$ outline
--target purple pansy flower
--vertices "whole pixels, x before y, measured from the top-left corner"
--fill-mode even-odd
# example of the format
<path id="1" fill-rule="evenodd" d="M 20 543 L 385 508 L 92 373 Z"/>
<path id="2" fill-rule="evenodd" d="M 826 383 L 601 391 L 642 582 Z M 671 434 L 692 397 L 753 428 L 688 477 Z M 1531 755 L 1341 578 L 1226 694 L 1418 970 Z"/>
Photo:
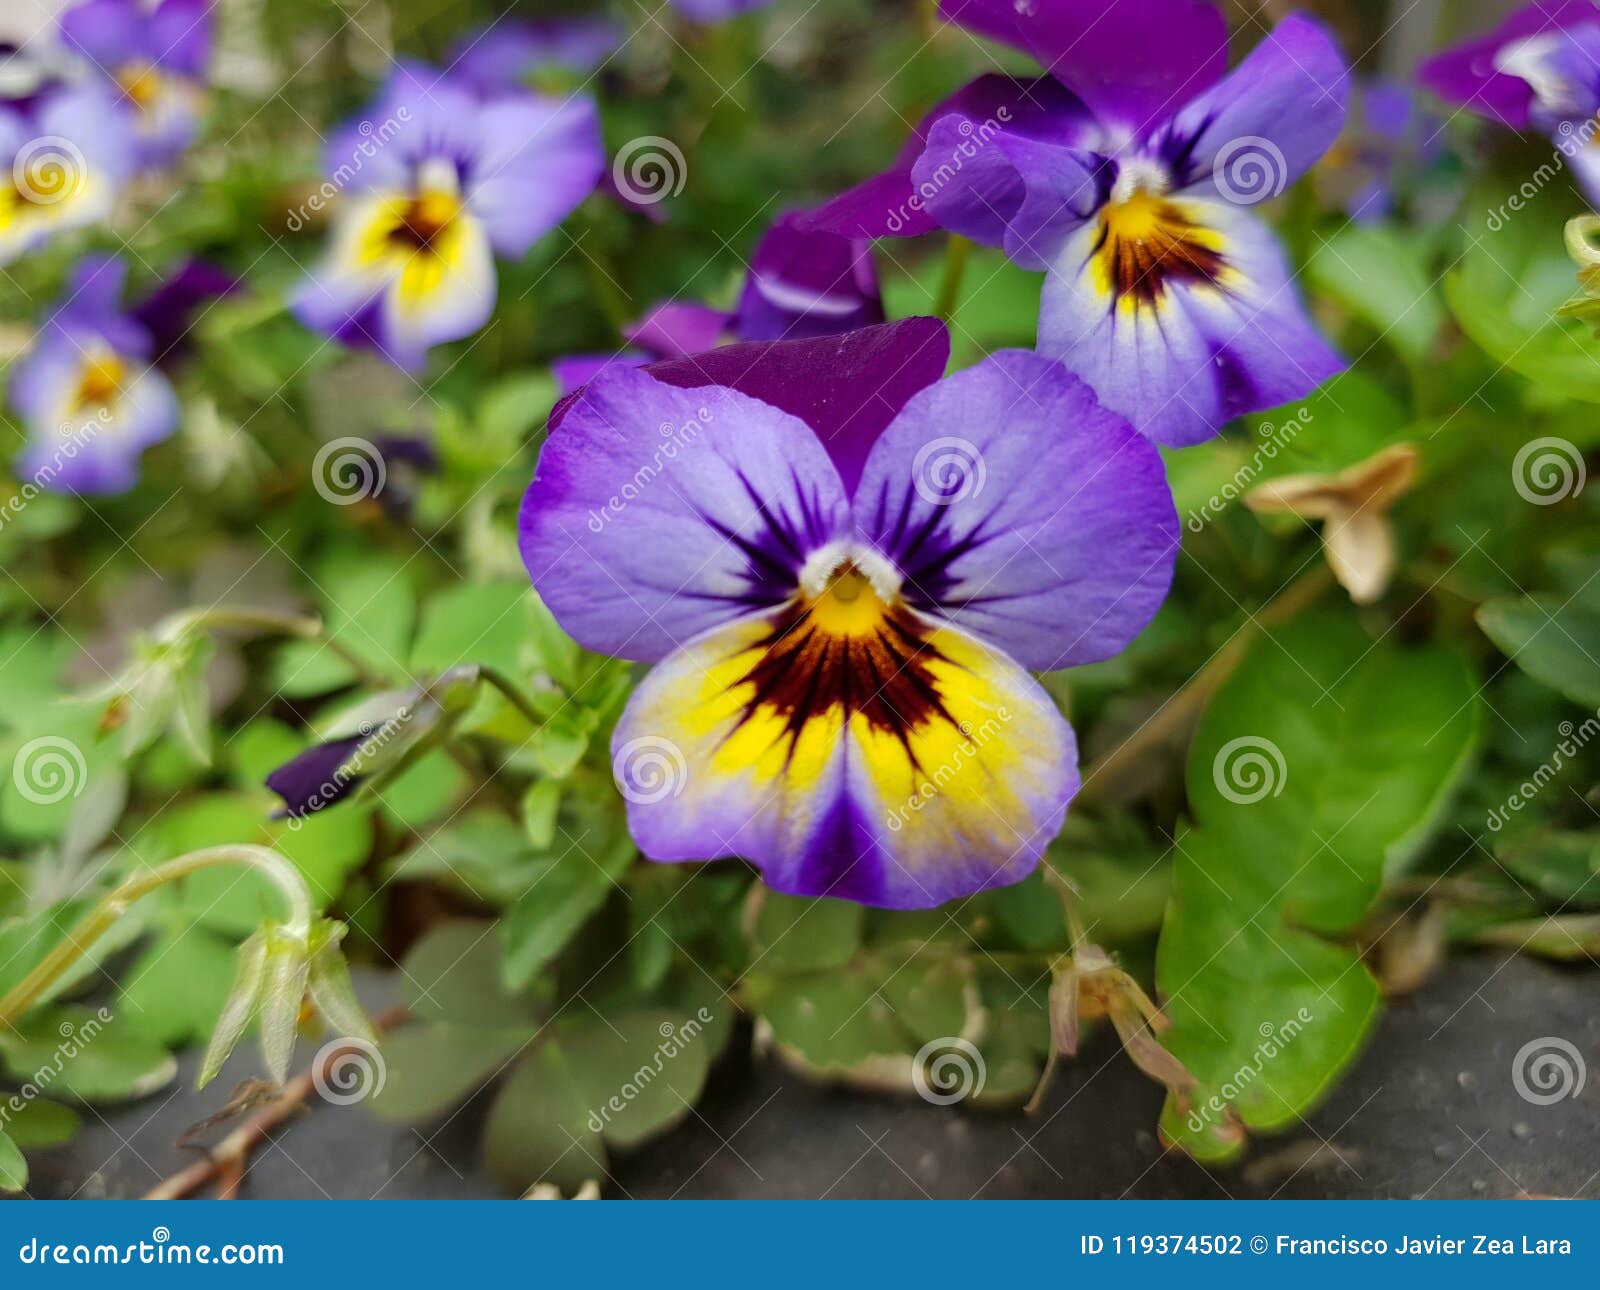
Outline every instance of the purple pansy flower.
<path id="1" fill-rule="evenodd" d="M 0 40 L 0 105 L 23 111 L 34 109 L 47 95 L 63 86 L 65 80 L 59 58 L 50 50 L 37 48 L 38 41 L 32 45 L 20 44 L 10 40 Z"/>
<path id="2" fill-rule="evenodd" d="M 1345 134 L 1317 166 L 1318 192 L 1359 223 L 1378 223 L 1394 213 L 1398 192 L 1411 172 L 1437 157 L 1444 143 L 1436 121 L 1420 108 L 1411 89 L 1401 83 L 1376 79 L 1360 84 L 1353 95 L 1355 107 Z"/>
<path id="3" fill-rule="evenodd" d="M 1332 40 L 1318 24 L 1297 15 L 1282 22 L 1233 73 L 1226 73 L 1226 27 L 1218 10 L 1202 0 L 1069 0 L 1023 5 L 1011 0 L 941 0 L 943 17 L 1034 54 L 1051 72 L 1040 78 L 980 77 L 926 118 L 894 169 L 829 203 L 814 220 L 817 226 L 860 235 L 911 235 L 939 226 L 1004 249 L 1017 264 L 1046 272 L 1037 348 L 1085 378 L 1103 402 L 1158 442 L 1184 446 L 1211 437 L 1229 418 L 1300 397 L 1343 367 L 1304 314 L 1276 239 L 1248 208 L 1278 193 L 1319 158 L 1338 136 L 1345 114 L 1348 72 Z"/>
<path id="4" fill-rule="evenodd" d="M 59 26 L 63 43 L 89 61 L 99 73 L 114 83 L 123 98 L 135 111 L 141 164 L 152 167 L 166 164 L 186 148 L 196 134 L 204 104 L 207 66 L 211 50 L 212 0 L 164 0 L 152 7 L 139 0 L 88 0 L 63 13 Z"/>
<path id="5" fill-rule="evenodd" d="M 539 22 L 505 19 L 462 39 L 453 47 L 448 62 L 450 73 L 486 97 L 527 89 L 539 74 L 551 68 L 585 76 L 599 67 L 622 42 L 622 33 L 614 23 L 602 18 L 567 18 Z"/>
<path id="6" fill-rule="evenodd" d="M 646 857 L 666 862 L 743 856 L 779 891 L 922 909 L 1026 877 L 1056 833 L 1079 783 L 1073 732 L 1030 672 L 1090 662 L 1117 653 L 1146 625 L 1167 592 L 1178 543 L 1177 520 L 1157 450 L 1061 366 L 1036 354 L 1009 350 L 943 380 L 949 336 L 934 319 L 913 319 L 830 337 L 737 345 L 641 369 L 607 371 L 560 405 L 520 515 L 520 549 L 538 592 L 566 630 L 589 649 L 652 664 L 613 733 L 613 765 L 634 837 Z"/>
<path id="7" fill-rule="evenodd" d="M 704 24 L 714 24 L 724 22 L 748 12 L 766 7 L 773 0 L 670 0 L 677 10 L 692 21 Z"/>
<path id="8" fill-rule="evenodd" d="M 398 66 L 384 92 L 360 119 L 341 130 L 327 148 L 328 183 L 341 197 L 325 260 L 294 298 L 293 310 L 305 324 L 347 343 L 374 347 L 401 368 L 421 368 L 429 346 L 470 335 L 490 318 L 497 294 L 494 256 L 518 258 L 592 192 L 605 166 L 598 117 L 593 101 L 516 92 L 483 103 L 471 91 L 418 65 Z"/>
<path id="9" fill-rule="evenodd" d="M 1418 71 L 1421 82 L 1446 102 L 1467 109 L 1516 131 L 1533 129 L 1553 139 L 1591 201 L 1600 203 L 1600 149 L 1597 145 L 1597 115 L 1600 111 L 1600 9 L 1588 0 L 1542 0 L 1514 13 L 1490 34 L 1469 40 L 1425 62 Z"/>
<path id="10" fill-rule="evenodd" d="M 790 211 L 777 219 L 755 248 L 736 309 L 723 311 L 696 302 L 672 301 L 657 306 L 625 332 L 633 347 L 612 355 L 574 355 L 551 365 L 563 393 L 571 392 L 609 366 L 637 366 L 649 361 L 697 354 L 731 341 L 798 339 L 837 334 L 884 322 L 885 313 L 868 240 L 802 228 L 803 213 Z"/>
<path id="11" fill-rule="evenodd" d="M 127 266 L 119 258 L 93 257 L 79 264 L 63 297 L 45 323 L 32 349 L 17 363 L 10 381 L 10 399 L 31 436 L 18 464 L 18 473 L 51 490 L 96 494 L 123 492 L 136 483 L 139 457 L 148 446 L 172 435 L 179 421 L 178 401 L 166 377 L 153 365 L 150 333 L 120 308 Z"/>
<path id="12" fill-rule="evenodd" d="M 133 148 L 129 122 L 116 103 L 96 87 L 82 86 L 50 93 L 28 110 L 0 107 L 0 174 L 10 182 L 0 183 L 0 267 L 59 233 L 103 220 L 111 213 L 120 190 L 130 177 Z"/>
<path id="13" fill-rule="evenodd" d="M 130 314 L 149 333 L 154 361 L 162 367 L 171 367 L 187 353 L 190 331 L 198 311 L 215 299 L 232 295 L 241 289 L 243 281 L 213 264 L 197 258 L 190 258 L 130 310 Z"/>

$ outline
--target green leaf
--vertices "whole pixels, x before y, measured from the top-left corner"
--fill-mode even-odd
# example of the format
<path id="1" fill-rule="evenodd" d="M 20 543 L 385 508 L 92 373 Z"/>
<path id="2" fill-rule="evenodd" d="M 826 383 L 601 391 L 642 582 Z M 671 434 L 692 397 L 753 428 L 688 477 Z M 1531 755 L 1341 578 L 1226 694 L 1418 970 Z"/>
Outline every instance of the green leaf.
<path id="1" fill-rule="evenodd" d="M 411 653 L 411 666 L 417 674 L 437 673 L 462 663 L 477 663 L 513 674 L 517 671 L 530 591 L 527 580 L 459 585 L 446 588 L 428 600 Z"/>
<path id="2" fill-rule="evenodd" d="M 511 1029 L 449 1024 L 410 1024 L 386 1036 L 382 1050 L 386 1077 L 382 1089 L 367 1105 L 383 1119 L 405 1123 L 422 1121 L 453 1108 L 491 1079 L 529 1043 L 536 1029 Z"/>
<path id="3" fill-rule="evenodd" d="M 1349 223 L 1321 242 L 1308 259 L 1307 272 L 1313 283 L 1378 330 L 1387 343 L 1414 364 L 1425 360 L 1444 320 L 1445 311 L 1435 291 L 1424 242 L 1396 227 Z"/>
<path id="4" fill-rule="evenodd" d="M 319 565 L 313 579 L 323 595 L 323 615 L 329 634 L 381 676 L 398 677 L 407 656 L 417 607 L 411 569 L 402 561 L 366 550 L 337 552 Z M 321 641 L 295 641 L 279 649 L 274 684 L 286 697 L 303 697 L 325 693 L 356 680 L 353 667 Z"/>
<path id="5" fill-rule="evenodd" d="M 97 1012 L 76 1006 L 36 1010 L 19 1032 L 0 1037 L 0 1060 L 12 1076 L 51 1094 L 89 1102 L 135 1100 L 163 1087 L 175 1077 L 178 1067 L 165 1048 L 137 1035 L 125 1024 L 102 1009 Z"/>
<path id="6" fill-rule="evenodd" d="M 893 1007 L 879 992 L 879 979 L 863 970 L 836 970 L 780 977 L 752 971 L 745 979 L 749 1000 L 771 1026 L 777 1041 L 797 1049 L 811 1065 L 823 1071 L 853 1068 L 874 1056 L 895 1055 L 912 1052 L 909 1034 L 898 1024 Z"/>
<path id="7" fill-rule="evenodd" d="M 539 851 L 547 850 L 554 842 L 557 819 L 562 795 L 562 785 L 556 780 L 539 780 L 532 784 L 524 794 L 521 805 L 523 827 L 529 844 Z"/>
<path id="8" fill-rule="evenodd" d="M 537 1183 L 549 1182 L 571 1193 L 587 1180 L 605 1177 L 607 1161 L 591 1096 L 560 1043 L 543 1043 L 530 1058 L 519 1065 L 505 1084 L 490 1111 L 484 1131 L 486 1162 L 491 1172 L 505 1189 L 518 1195 Z"/>
<path id="9" fill-rule="evenodd" d="M 655 1009 L 606 1018 L 559 1038 L 573 1073 L 591 1099 L 605 1142 L 616 1147 L 632 1147 L 687 1117 L 702 1092 L 713 1050 L 703 1020 Z"/>
<path id="10" fill-rule="evenodd" d="M 1439 647 L 1411 650 L 1369 640 L 1347 615 L 1312 613 L 1259 641 L 1210 703 L 1189 755 L 1188 790 L 1194 824 L 1176 840 L 1173 897 L 1159 947 L 1158 979 L 1173 1026 L 1166 1043 L 1199 1081 L 1192 1107 L 1169 1102 L 1163 1121 L 1165 1134 L 1202 1159 L 1234 1155 L 1242 1146 L 1224 1104 L 1249 1128 L 1267 1130 L 1294 1122 L 1353 1058 L 1377 1014 L 1378 986 L 1344 939 L 1369 908 L 1388 870 L 1399 868 L 1430 825 L 1476 749 L 1479 714 L 1471 672 L 1460 657 Z"/>
<path id="11" fill-rule="evenodd" d="M 26 1150 L 44 1149 L 70 1141 L 81 1125 L 81 1116 L 69 1107 L 36 1097 L 26 1101 L 18 1109 L 7 1105 L 4 1120 L 4 1130 L 18 1146 Z"/>
<path id="12" fill-rule="evenodd" d="M 0 1191 L 16 1193 L 25 1190 L 28 1176 L 27 1164 L 19 1148 L 4 1131 L 0 1131 Z"/>
<path id="13" fill-rule="evenodd" d="M 1600 902 L 1600 836 L 1593 832 L 1541 830 L 1523 838 L 1496 844 L 1495 854 L 1500 863 L 1514 875 L 1563 907 L 1571 905 L 1592 906 Z"/>
<path id="14" fill-rule="evenodd" d="M 1495 645 L 1531 677 L 1586 708 L 1600 708 L 1600 595 L 1586 599 L 1556 595 L 1538 595 L 1520 599 L 1503 599 L 1484 604 L 1478 611 L 1476 620 Z"/>
<path id="15" fill-rule="evenodd" d="M 228 994 L 230 980 L 234 972 L 235 949 L 232 944 L 197 924 L 151 942 L 123 982 L 121 1005 L 123 1017 L 131 1030 L 171 1048 L 181 1047 L 211 1035 Z"/>
<path id="16" fill-rule="evenodd" d="M 752 935 L 751 964 L 764 972 L 777 974 L 814 971 L 843 966 L 850 961 L 861 941 L 865 910 L 853 902 L 825 899 L 803 899 L 764 890 Z"/>
<path id="17" fill-rule="evenodd" d="M 539 1020 L 543 1013 L 537 993 L 507 990 L 503 980 L 501 951 L 493 922 L 457 918 L 436 925 L 408 952 L 399 984 L 413 1015 L 443 1022 L 489 1028 L 520 1027 Z"/>
<path id="18" fill-rule="evenodd" d="M 515 990 L 526 986 L 561 949 L 608 897 L 633 859 L 632 845 L 611 844 L 592 854 L 575 843 L 563 854 L 544 863 L 528 890 L 507 913 L 501 925 L 505 951 L 504 974 L 508 987 Z"/>

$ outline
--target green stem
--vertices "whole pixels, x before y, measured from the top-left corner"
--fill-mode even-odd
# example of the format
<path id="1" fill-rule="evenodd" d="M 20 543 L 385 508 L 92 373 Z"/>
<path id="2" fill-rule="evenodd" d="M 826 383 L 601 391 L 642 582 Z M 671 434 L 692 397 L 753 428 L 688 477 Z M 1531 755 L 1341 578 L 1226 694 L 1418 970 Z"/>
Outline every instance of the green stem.
<path id="1" fill-rule="evenodd" d="M 532 706 L 530 701 L 523 695 L 519 688 L 501 673 L 491 667 L 480 667 L 479 672 L 481 680 L 490 685 L 500 693 L 536 728 L 544 726 L 545 720 Z"/>
<path id="2" fill-rule="evenodd" d="M 164 620 L 154 633 L 157 638 L 171 641 L 191 630 L 239 630 L 280 633 L 301 639 L 317 640 L 353 669 L 364 684 L 382 688 L 389 680 L 376 673 L 368 662 L 352 651 L 329 632 L 321 619 L 264 609 L 225 607 L 213 608 L 183 611 Z"/>
<path id="3" fill-rule="evenodd" d="M 971 242 L 962 235 L 951 233 L 947 242 L 943 273 L 935 306 L 935 315 L 943 321 L 949 322 L 955 313 L 972 246 Z"/>
<path id="4" fill-rule="evenodd" d="M 202 849 L 132 875 L 107 895 L 0 1000 L 0 1031 L 14 1029 L 32 1007 L 106 934 L 139 899 L 164 885 L 208 867 L 227 865 L 248 867 L 267 878 L 283 897 L 289 915 L 282 931 L 296 939 L 309 940 L 314 911 L 310 893 L 300 872 L 280 854 L 264 847 L 244 843 Z"/>

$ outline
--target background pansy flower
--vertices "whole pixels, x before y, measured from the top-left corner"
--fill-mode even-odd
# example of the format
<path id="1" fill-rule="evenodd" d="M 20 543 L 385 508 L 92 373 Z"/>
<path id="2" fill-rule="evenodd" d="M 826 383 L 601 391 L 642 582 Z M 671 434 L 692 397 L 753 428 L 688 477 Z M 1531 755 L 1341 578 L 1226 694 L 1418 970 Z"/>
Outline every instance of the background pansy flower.
<path id="1" fill-rule="evenodd" d="M 773 0 L 670 0 L 674 7 L 687 18 L 695 22 L 708 25 L 727 21 L 742 15 L 768 6 Z"/>
<path id="2" fill-rule="evenodd" d="M 538 592 L 568 632 L 592 650 L 652 663 L 613 733 L 614 768 L 634 838 L 646 856 L 663 862 L 745 857 L 776 890 L 895 908 L 925 908 L 1025 877 L 1056 833 L 1079 783 L 1073 732 L 1030 672 L 1099 660 L 1119 651 L 1151 618 L 1169 586 L 1177 544 L 1177 520 L 1157 451 L 1061 366 L 1029 352 L 1002 351 L 969 370 L 938 380 L 946 336 L 927 319 L 821 339 L 735 346 L 656 368 L 610 370 L 558 409 L 519 520 L 522 554 Z"/>
<path id="3" fill-rule="evenodd" d="M 89 61 L 99 74 L 109 79 L 135 115 L 141 165 L 160 166 L 175 158 L 193 139 L 199 127 L 206 91 L 206 74 L 211 52 L 212 0 L 163 0 L 152 7 L 139 0 L 88 0 L 61 15 L 60 32 L 63 43 Z"/>
<path id="4" fill-rule="evenodd" d="M 597 113 L 592 100 L 517 93 L 486 101 L 423 66 L 399 66 L 385 91 L 360 119 L 339 132 L 327 149 L 327 168 L 342 197 L 324 260 L 294 297 L 293 309 L 301 321 L 346 343 L 376 348 L 399 367 L 420 368 L 430 346 L 469 335 L 487 322 L 496 300 L 495 255 L 518 259 L 592 192 L 605 166 Z"/>
<path id="5" fill-rule="evenodd" d="M 466 36 L 453 46 L 447 64 L 451 73 L 486 97 L 535 87 L 542 76 L 552 71 L 583 75 L 594 72 L 623 41 L 622 31 L 608 19 L 571 17 L 539 21 L 522 21 L 508 18 Z"/>
<path id="6" fill-rule="evenodd" d="M 976 82 L 929 116 L 915 158 L 824 208 L 816 222 L 840 232 L 918 232 L 931 223 L 1005 250 L 1016 263 L 1045 273 L 1037 348 L 1085 378 L 1101 399 L 1158 442 L 1180 446 L 1208 438 L 1234 416 L 1299 398 L 1343 367 L 1305 315 L 1274 234 L 1248 208 L 1277 194 L 1319 159 L 1338 136 L 1345 114 L 1348 72 L 1332 40 L 1319 25 L 1298 15 L 1283 21 L 1234 72 L 1225 75 L 1226 28 L 1218 11 L 1199 0 L 1070 0 L 1021 7 L 1010 0 L 943 0 L 944 17 L 1033 53 L 1052 74 L 1032 81 L 992 76 Z"/>
<path id="7" fill-rule="evenodd" d="M 868 239 L 803 228 L 804 214 L 790 211 L 777 219 L 754 248 L 736 308 L 724 311 L 692 301 L 670 301 L 657 306 L 625 332 L 632 348 L 613 355 L 574 355 L 551 365 L 564 393 L 571 392 L 609 366 L 636 366 L 649 361 L 697 354 L 728 342 L 808 338 L 841 333 L 883 322 L 885 317 L 878 278 Z"/>
<path id="8" fill-rule="evenodd" d="M 1439 156 L 1444 142 L 1439 123 L 1421 108 L 1411 88 L 1390 80 L 1372 80 L 1357 85 L 1352 97 L 1352 109 L 1345 133 L 1314 170 L 1319 196 L 1362 224 L 1378 223 L 1391 216 L 1411 174 Z"/>
<path id="9" fill-rule="evenodd" d="M 52 92 L 28 110 L 0 107 L 0 267 L 59 233 L 107 219 L 132 171 L 134 149 L 130 126 L 124 111 L 98 88 L 84 86 Z"/>
<path id="10" fill-rule="evenodd" d="M 1591 200 L 1600 203 L 1600 9 L 1590 0 L 1543 0 L 1516 11 L 1491 33 L 1464 42 L 1424 62 L 1417 72 L 1422 83 L 1445 101 L 1517 131 L 1533 130 L 1552 138 Z"/>
<path id="11" fill-rule="evenodd" d="M 29 352 L 15 365 L 9 387 L 10 400 L 29 432 L 29 442 L 18 464 L 18 473 L 47 489 L 85 493 L 123 492 L 136 482 L 140 453 L 177 430 L 179 405 L 168 379 L 152 363 L 151 336 L 120 304 L 127 267 L 120 259 L 95 257 L 81 263 Z"/>

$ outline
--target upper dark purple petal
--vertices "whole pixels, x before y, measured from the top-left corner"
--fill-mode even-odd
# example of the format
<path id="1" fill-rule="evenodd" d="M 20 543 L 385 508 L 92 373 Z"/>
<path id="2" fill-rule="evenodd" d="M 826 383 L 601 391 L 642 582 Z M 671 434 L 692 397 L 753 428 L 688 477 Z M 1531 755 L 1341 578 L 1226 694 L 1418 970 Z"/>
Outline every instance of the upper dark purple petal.
<path id="1" fill-rule="evenodd" d="M 690 301 L 669 301 L 653 308 L 639 321 L 623 330 L 627 338 L 657 358 L 674 358 L 692 355 L 714 348 L 726 338 L 731 317 L 728 312 Z"/>
<path id="2" fill-rule="evenodd" d="M 1030 53 L 1056 78 L 1086 101 L 1101 121 L 1118 123 L 1138 131 L 1153 127 L 1220 78 L 1227 66 L 1227 28 L 1221 12 L 1207 0 L 940 0 L 940 12 L 945 19 Z"/>
<path id="3" fill-rule="evenodd" d="M 187 348 L 188 334 L 197 310 L 209 301 L 230 295 L 240 289 L 242 281 L 219 267 L 199 259 L 190 259 L 129 311 L 130 315 L 150 333 L 155 361 L 166 366 L 181 357 Z"/>
<path id="4" fill-rule="evenodd" d="M 533 21 L 504 19 L 455 43 L 448 61 L 452 73 L 487 95 L 527 88 L 531 75 L 544 68 L 555 67 L 578 73 L 592 72 L 622 41 L 622 33 L 614 23 L 602 18 L 574 18 Z"/>
<path id="5" fill-rule="evenodd" d="M 265 781 L 266 787 L 283 798 L 284 807 L 275 814 L 275 818 L 302 818 L 334 804 L 346 797 L 357 788 L 364 776 L 357 774 L 340 774 L 341 770 L 362 745 L 364 736 L 356 736 L 315 744 L 269 774 Z"/>
<path id="6" fill-rule="evenodd" d="M 719 385 L 735 389 L 800 418 L 809 425 L 827 449 L 847 492 L 854 489 L 874 442 L 915 393 L 941 378 L 949 360 L 949 335 L 943 323 L 933 318 L 911 318 L 830 337 L 727 345 L 699 355 L 652 364 L 642 370 L 666 384 L 688 388 Z M 560 424 L 574 398 L 558 402 L 549 419 L 552 430 Z"/>
<path id="7" fill-rule="evenodd" d="M 883 322 L 885 315 L 868 241 L 824 231 L 807 231 L 800 226 L 801 215 L 791 212 L 779 218 L 756 246 L 733 324 L 740 339 L 748 341 L 795 339 L 836 334 Z"/>

